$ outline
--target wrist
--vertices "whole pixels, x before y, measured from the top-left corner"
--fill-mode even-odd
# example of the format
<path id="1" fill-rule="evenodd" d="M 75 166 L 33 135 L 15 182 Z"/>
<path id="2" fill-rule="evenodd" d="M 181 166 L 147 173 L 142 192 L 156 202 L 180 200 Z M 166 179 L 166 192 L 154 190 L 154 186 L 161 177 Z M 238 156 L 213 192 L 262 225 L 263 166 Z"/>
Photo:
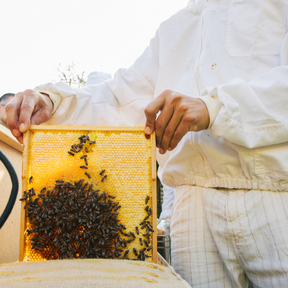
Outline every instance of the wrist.
<path id="1" fill-rule="evenodd" d="M 215 96 L 206 95 L 204 96 L 197 97 L 205 103 L 208 112 L 209 118 L 208 125 L 206 129 L 210 129 L 212 126 L 221 108 L 221 104 L 219 103 L 218 96 L 215 95 Z"/>
<path id="2" fill-rule="evenodd" d="M 203 103 L 202 115 L 203 115 L 202 129 L 200 130 L 207 130 L 209 126 L 210 122 L 210 116 L 208 108 L 205 102 L 205 100 L 204 102 L 201 98 L 197 98 Z"/>

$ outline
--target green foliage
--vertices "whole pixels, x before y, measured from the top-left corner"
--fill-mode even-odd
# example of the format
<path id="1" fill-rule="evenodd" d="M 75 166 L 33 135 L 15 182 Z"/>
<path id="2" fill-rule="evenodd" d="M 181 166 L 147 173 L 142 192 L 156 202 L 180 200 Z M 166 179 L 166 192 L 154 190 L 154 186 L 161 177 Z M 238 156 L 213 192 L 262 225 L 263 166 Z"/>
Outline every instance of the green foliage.
<path id="1" fill-rule="evenodd" d="M 68 64 L 66 68 L 62 69 L 61 64 L 57 67 L 59 80 L 64 82 L 70 86 L 75 86 L 79 88 L 85 86 L 86 81 L 84 79 L 84 70 L 82 73 L 78 74 L 75 70 L 76 65 L 73 61 L 72 64 Z"/>

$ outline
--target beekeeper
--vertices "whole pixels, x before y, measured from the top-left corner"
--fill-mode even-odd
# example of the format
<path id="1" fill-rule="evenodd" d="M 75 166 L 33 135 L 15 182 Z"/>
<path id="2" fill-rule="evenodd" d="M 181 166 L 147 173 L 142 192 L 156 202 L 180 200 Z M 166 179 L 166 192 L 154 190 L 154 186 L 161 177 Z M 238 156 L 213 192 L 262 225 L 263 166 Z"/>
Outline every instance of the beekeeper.
<path id="1" fill-rule="evenodd" d="M 288 287 L 288 122 L 287 118 L 288 96 L 288 66 L 287 0 L 209 0 L 189 1 L 188 6 L 161 24 L 149 46 L 130 68 L 118 70 L 113 79 L 101 84 L 87 86 L 81 89 L 73 89 L 63 83 L 41 85 L 35 89 L 18 93 L 6 107 L 7 123 L 13 134 L 21 143 L 23 134 L 31 124 L 94 125 L 146 125 L 147 135 L 155 130 L 160 154 L 170 150 L 171 154 L 161 173 L 161 178 L 165 185 L 176 188 L 176 192 L 171 223 L 172 251 L 172 263 L 176 270 L 194 287 L 247 287 L 247 276 L 256 287 Z"/>

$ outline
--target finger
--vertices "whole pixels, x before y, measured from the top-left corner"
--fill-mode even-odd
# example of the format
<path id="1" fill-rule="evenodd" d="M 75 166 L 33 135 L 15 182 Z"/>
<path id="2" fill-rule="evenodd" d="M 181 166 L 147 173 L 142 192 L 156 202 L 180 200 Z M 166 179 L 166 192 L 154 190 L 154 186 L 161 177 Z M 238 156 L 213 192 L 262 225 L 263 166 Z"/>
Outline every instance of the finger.
<path id="1" fill-rule="evenodd" d="M 42 108 L 32 115 L 30 122 L 31 125 L 39 125 L 47 121 L 51 118 L 52 112 L 47 109 Z"/>
<path id="2" fill-rule="evenodd" d="M 22 134 L 18 137 L 16 137 L 16 138 L 20 144 L 23 144 L 23 134 Z"/>
<path id="3" fill-rule="evenodd" d="M 23 94 L 23 100 L 21 106 L 19 120 L 19 128 L 22 133 L 26 132 L 28 129 L 30 125 L 30 120 L 34 111 L 36 102 L 35 98 L 35 94 L 33 90 L 26 90 Z"/>
<path id="4" fill-rule="evenodd" d="M 30 122 L 31 125 L 39 125 L 47 121 L 51 118 L 52 114 L 53 108 L 52 102 L 47 94 L 45 96 L 41 95 L 42 93 L 38 95 L 39 96 L 38 110 L 33 112 Z"/>
<path id="5" fill-rule="evenodd" d="M 188 124 L 184 117 L 182 117 L 181 121 L 178 126 L 174 133 L 169 145 L 168 150 L 170 151 L 176 148 L 176 147 L 183 137 L 190 131 L 189 128 L 189 122 Z"/>
<path id="6" fill-rule="evenodd" d="M 165 100 L 161 97 L 159 96 L 156 98 L 148 104 L 144 111 L 145 113 L 146 118 L 145 129 L 145 133 L 149 135 L 154 131 L 155 127 L 155 120 L 157 116 L 157 114 L 162 108 L 165 102 Z"/>
<path id="7" fill-rule="evenodd" d="M 20 136 L 21 134 L 20 130 L 19 129 L 19 115 L 22 101 L 23 95 L 23 93 L 22 92 L 15 94 L 15 96 L 9 102 L 5 107 L 6 121 L 6 123 L 8 127 L 16 138 Z"/>
<path id="8" fill-rule="evenodd" d="M 170 146 L 170 143 L 172 139 L 174 136 L 175 131 L 177 131 L 177 128 L 181 122 L 182 118 L 182 114 L 180 113 L 174 113 L 165 129 L 163 133 L 163 136 L 160 144 L 160 148 L 159 150 L 160 154 L 162 154 L 166 153 L 166 152 Z M 158 122 L 158 119 L 157 120 Z"/>
<path id="9" fill-rule="evenodd" d="M 162 143 L 163 134 L 166 129 L 169 122 L 173 114 L 174 110 L 174 109 L 173 105 L 169 105 L 167 101 L 166 100 L 163 108 L 160 114 L 155 123 L 155 127 L 156 141 L 157 147 L 161 149 L 162 147 L 161 143 Z M 171 130 L 167 130 L 168 135 L 170 131 Z"/>

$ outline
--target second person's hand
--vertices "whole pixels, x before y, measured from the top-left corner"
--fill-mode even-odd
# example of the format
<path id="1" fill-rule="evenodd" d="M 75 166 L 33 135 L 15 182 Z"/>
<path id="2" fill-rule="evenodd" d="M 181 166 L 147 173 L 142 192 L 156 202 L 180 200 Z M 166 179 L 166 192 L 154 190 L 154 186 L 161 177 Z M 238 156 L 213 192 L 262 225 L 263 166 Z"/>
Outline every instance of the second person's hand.
<path id="1" fill-rule="evenodd" d="M 22 92 L 17 93 L 9 103 L 5 107 L 6 117 L 5 121 L 6 121 L 8 127 L 20 143 L 23 144 L 23 133 L 27 131 L 30 125 L 38 125 L 49 120 L 51 118 L 53 109 L 53 104 L 48 95 L 43 93 L 43 94 L 34 91 L 34 90 L 29 89 Z"/>

